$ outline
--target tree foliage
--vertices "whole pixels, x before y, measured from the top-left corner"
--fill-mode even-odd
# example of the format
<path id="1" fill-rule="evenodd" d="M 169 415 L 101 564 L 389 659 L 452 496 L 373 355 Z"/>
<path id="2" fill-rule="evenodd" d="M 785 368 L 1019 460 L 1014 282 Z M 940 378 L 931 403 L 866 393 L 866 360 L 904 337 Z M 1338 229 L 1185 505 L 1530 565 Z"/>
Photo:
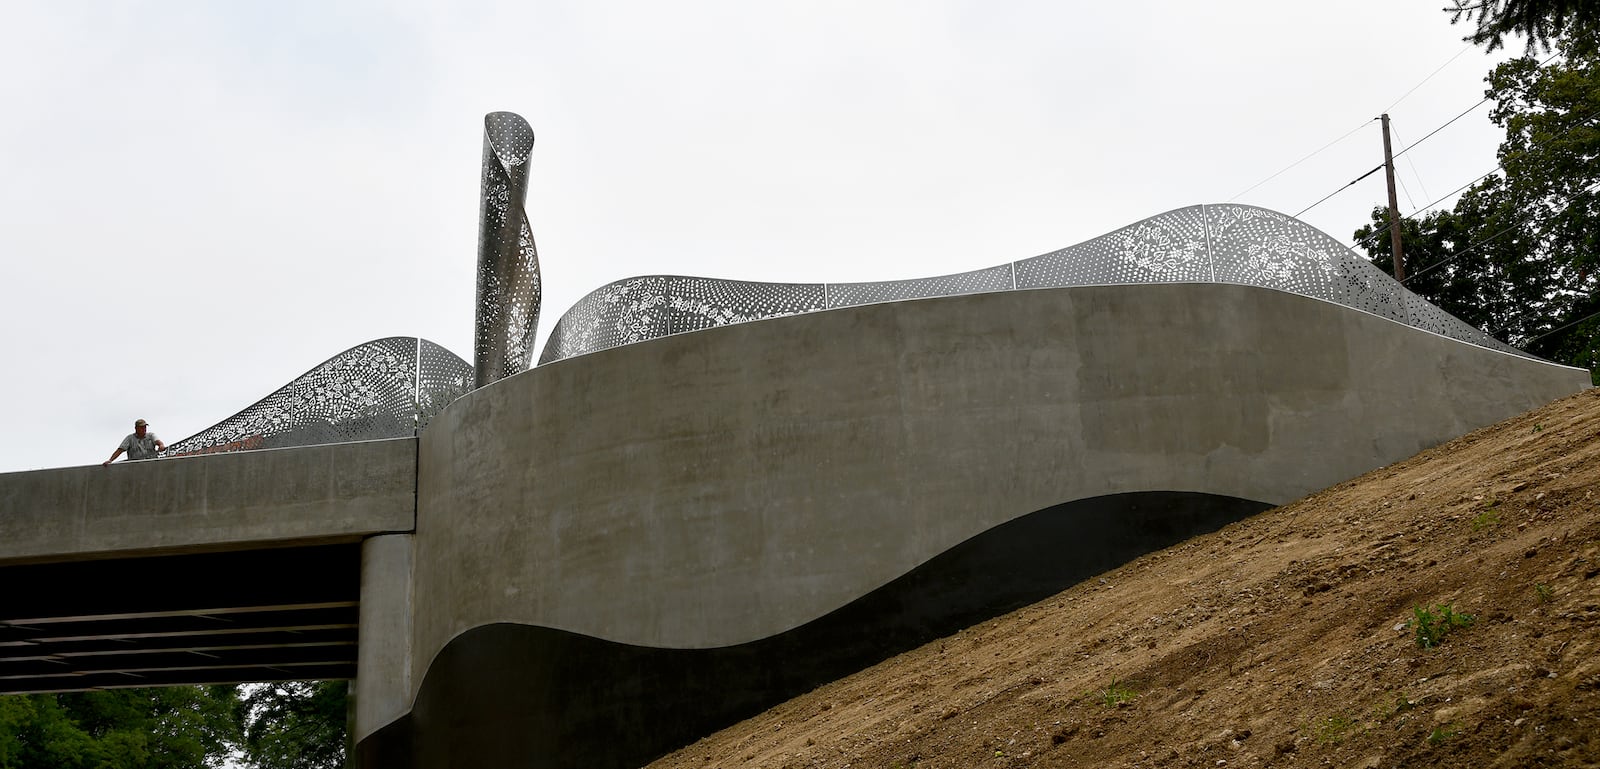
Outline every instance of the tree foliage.
<path id="1" fill-rule="evenodd" d="M 336 769 L 343 765 L 345 757 L 348 683 L 341 681 L 303 681 L 261 685 L 244 699 L 245 714 L 243 750 L 251 765 L 260 769 Z"/>
<path id="2" fill-rule="evenodd" d="M 1600 0 L 1451 0 L 1451 6 L 1444 9 L 1451 14 L 1451 23 L 1466 22 L 1475 24 L 1475 31 L 1464 39 L 1493 51 L 1502 47 L 1507 36 L 1525 36 L 1531 51 L 1541 46 L 1548 51 L 1564 40 L 1593 52 L 1600 33 Z"/>
<path id="3" fill-rule="evenodd" d="M 1402 223 L 1409 288 L 1448 311 L 1502 339 L 1545 358 L 1593 369 L 1600 366 L 1600 237 L 1600 54 L 1561 44 L 1566 57 L 1544 66 L 1527 57 L 1504 62 L 1486 78 L 1495 105 L 1490 118 L 1507 133 L 1498 153 L 1503 171 L 1469 188 L 1453 208 Z M 1387 221 L 1387 209 L 1373 211 L 1373 224 L 1356 231 L 1374 262 L 1387 269 L 1393 262 L 1388 238 L 1381 236 Z"/>
<path id="4" fill-rule="evenodd" d="M 178 687 L 7 696 L 0 698 L 0 769 L 192 769 L 222 767 L 239 735 L 234 705 L 237 701 L 232 686 Z"/>
<path id="5" fill-rule="evenodd" d="M 343 766 L 346 752 L 347 682 L 329 681 L 232 686 L 189 686 L 66 693 L 0 696 L 0 769 L 214 769 L 235 764 L 258 769 L 336 769 Z"/>

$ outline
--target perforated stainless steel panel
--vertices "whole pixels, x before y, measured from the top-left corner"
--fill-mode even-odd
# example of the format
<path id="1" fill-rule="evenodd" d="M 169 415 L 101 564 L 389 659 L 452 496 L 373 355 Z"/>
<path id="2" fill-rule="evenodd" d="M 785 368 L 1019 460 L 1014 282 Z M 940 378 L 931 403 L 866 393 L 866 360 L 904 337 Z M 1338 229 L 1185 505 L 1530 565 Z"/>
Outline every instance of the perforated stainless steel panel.
<path id="1" fill-rule="evenodd" d="M 1345 246 L 1299 220 L 1265 209 L 1234 205 L 1213 205 L 1206 208 L 1217 281 L 1268 287 L 1331 301 L 1404 323 L 1401 295 L 1406 292 L 1398 283 Z"/>
<path id="2" fill-rule="evenodd" d="M 1016 262 L 1017 288 L 1035 288 L 1086 285 L 1104 285 L 1173 282 L 1209 282 L 1213 280 L 1206 239 L 1205 222 L 1201 205 L 1152 217 L 1084 243 Z"/>
<path id="3" fill-rule="evenodd" d="M 815 311 L 824 308 L 824 292 L 822 284 L 795 284 L 752 282 L 690 277 L 668 277 L 667 282 L 668 334 Z"/>
<path id="4" fill-rule="evenodd" d="M 672 276 L 654 276 L 614 282 L 582 298 L 558 321 L 542 355 L 541 363 L 677 333 L 824 309 L 822 284 L 783 284 Z"/>
<path id="5" fill-rule="evenodd" d="M 1259 286 L 1323 299 L 1483 347 L 1526 355 L 1443 312 L 1410 292 L 1338 241 L 1290 216 L 1250 206 L 1225 204 L 1194 206 L 1164 213 L 1074 246 L 1000 266 L 953 275 L 900 281 L 830 284 L 778 284 L 661 276 L 632 278 L 605 286 L 576 303 L 556 324 L 540 362 L 548 362 L 673 333 L 828 308 L 980 292 L 1069 286 L 1174 282 L 1222 282 Z"/>
<path id="6" fill-rule="evenodd" d="M 1006 265 L 952 275 L 929 278 L 880 282 L 827 284 L 828 307 L 832 308 L 931 297 L 1002 291 L 1013 287 L 1012 265 Z"/>
<path id="7" fill-rule="evenodd" d="M 466 362 L 436 344 L 413 337 L 389 337 L 356 346 L 327 360 L 244 410 L 215 425 L 169 446 L 164 456 L 170 456 L 308 445 L 410 436 L 442 408 L 469 390 L 473 370 Z"/>
<path id="8" fill-rule="evenodd" d="M 606 285 L 582 298 L 558 320 L 544 349 L 540 362 L 551 361 L 643 340 L 667 335 L 666 304 L 666 276 L 625 279 Z"/>
<path id="9" fill-rule="evenodd" d="M 416 369 L 416 429 L 419 433 L 438 412 L 472 389 L 474 381 L 473 367 L 461 358 L 442 346 L 425 339 L 418 338 Z"/>
<path id="10" fill-rule="evenodd" d="M 528 166 L 535 138 L 526 120 L 511 112 L 493 112 L 485 117 L 478 265 L 478 283 L 475 340 L 475 382 L 478 387 L 528 369 L 532 359 L 541 300 L 541 281 L 536 249 L 524 207 L 527 186 Z"/>
<path id="11" fill-rule="evenodd" d="M 1402 299 L 1407 324 L 1475 345 L 1531 358 L 1536 357 L 1492 337 L 1483 331 L 1460 320 L 1415 294 L 1406 291 Z"/>

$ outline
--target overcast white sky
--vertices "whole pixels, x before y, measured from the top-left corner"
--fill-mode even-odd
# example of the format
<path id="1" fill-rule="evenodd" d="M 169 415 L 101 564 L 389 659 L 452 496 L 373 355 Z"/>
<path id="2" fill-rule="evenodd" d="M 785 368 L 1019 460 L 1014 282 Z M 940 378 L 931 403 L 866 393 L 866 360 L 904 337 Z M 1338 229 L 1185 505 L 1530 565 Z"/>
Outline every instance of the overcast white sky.
<path id="1" fill-rule="evenodd" d="M 1436 0 L 1067 3 L 946 1 L 672 2 L 97 2 L 10 0 L 0 12 L 0 355 L 7 438 L 0 442 L 0 472 L 102 462 L 140 416 L 168 443 L 222 420 L 335 353 L 382 335 L 422 335 L 470 359 L 482 114 L 499 109 L 524 114 L 536 132 L 528 207 L 546 279 L 540 349 L 553 322 L 579 297 L 613 278 L 662 273 L 777 281 L 866 281 L 953 273 L 1046 253 L 1181 205 L 1236 200 L 1293 214 L 1382 161 L 1377 115 L 1388 108 L 1403 148 L 1480 100 L 1493 59 L 1465 45 Z M 1402 211 L 1410 212 L 1493 169 L 1498 135 L 1481 107 L 1401 158 Z M 1381 172 L 1302 217 L 1345 242 L 1384 196 Z M 1240 192 L 1358 127 L 1355 135 L 1245 195 Z"/>

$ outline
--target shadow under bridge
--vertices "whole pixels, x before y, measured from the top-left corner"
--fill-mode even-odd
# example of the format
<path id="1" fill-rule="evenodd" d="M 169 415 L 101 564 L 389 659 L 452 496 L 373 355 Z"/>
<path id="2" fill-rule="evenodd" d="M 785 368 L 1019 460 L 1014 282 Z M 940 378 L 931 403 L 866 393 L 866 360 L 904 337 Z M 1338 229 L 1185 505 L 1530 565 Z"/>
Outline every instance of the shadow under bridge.
<path id="1" fill-rule="evenodd" d="M 128 687 L 316 679 L 349 679 L 355 677 L 361 546 L 353 543 L 239 551 L 0 566 L 0 694 Z"/>

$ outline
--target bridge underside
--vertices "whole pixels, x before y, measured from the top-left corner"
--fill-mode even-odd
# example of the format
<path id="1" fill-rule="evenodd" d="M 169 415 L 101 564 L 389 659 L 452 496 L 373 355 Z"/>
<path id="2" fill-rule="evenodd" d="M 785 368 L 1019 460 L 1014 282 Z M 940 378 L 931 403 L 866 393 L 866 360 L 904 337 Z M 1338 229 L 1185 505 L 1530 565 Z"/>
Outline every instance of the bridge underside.
<path id="1" fill-rule="evenodd" d="M 124 558 L 0 567 L 0 694 L 185 684 L 232 683 L 311 679 L 355 678 L 361 546 L 353 543 L 233 552 Z"/>

